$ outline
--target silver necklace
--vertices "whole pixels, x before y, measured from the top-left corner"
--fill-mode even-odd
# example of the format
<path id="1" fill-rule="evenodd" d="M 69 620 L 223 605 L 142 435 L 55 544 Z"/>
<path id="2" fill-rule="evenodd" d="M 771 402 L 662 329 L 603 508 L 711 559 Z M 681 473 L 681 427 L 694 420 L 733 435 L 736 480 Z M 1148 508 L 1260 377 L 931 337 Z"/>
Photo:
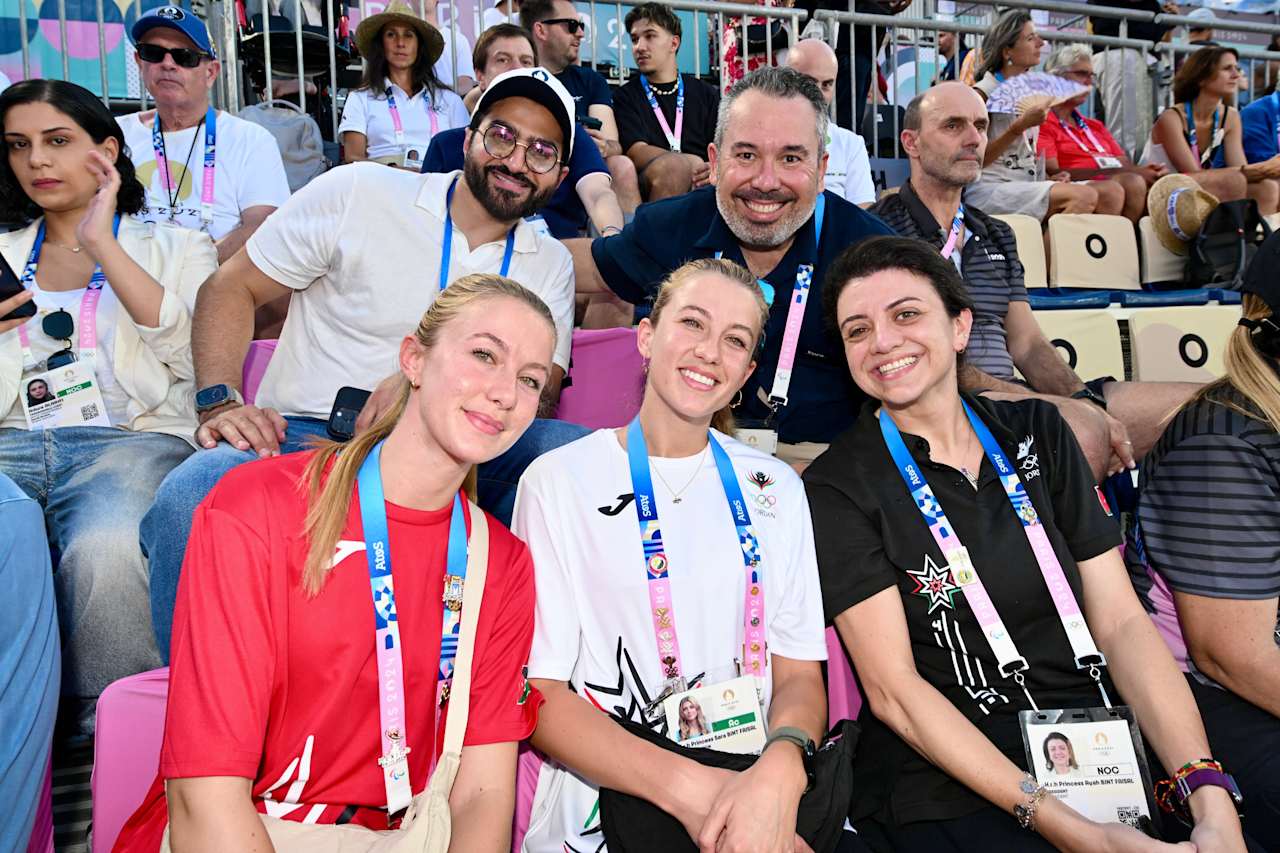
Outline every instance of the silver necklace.
<path id="1" fill-rule="evenodd" d="M 961 466 L 960 470 L 975 491 L 978 489 L 978 476 L 980 471 L 970 471 L 967 467 Z M 971 429 L 966 442 L 966 452 L 972 447 L 974 435 Z"/>
<path id="2" fill-rule="evenodd" d="M 657 473 L 660 480 L 667 489 L 672 495 L 672 503 L 677 504 L 681 503 L 683 494 L 692 484 L 697 477 L 701 470 L 703 462 L 703 458 L 709 448 L 709 443 L 698 456 L 693 474 L 683 487 L 677 491 L 673 489 L 663 476 L 659 466 L 655 464 L 650 467 Z"/>
<path id="3" fill-rule="evenodd" d="M 54 241 L 46 237 L 45 242 L 58 248 L 77 254 L 81 253 L 84 247 L 80 246 L 72 247 Z"/>

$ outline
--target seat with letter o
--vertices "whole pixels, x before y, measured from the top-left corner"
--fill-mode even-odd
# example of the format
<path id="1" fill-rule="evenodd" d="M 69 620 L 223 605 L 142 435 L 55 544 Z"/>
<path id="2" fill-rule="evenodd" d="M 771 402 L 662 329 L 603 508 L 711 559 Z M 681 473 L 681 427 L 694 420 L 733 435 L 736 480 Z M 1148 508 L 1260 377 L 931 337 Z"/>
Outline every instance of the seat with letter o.
<path id="1" fill-rule="evenodd" d="M 1037 310 L 1034 315 L 1046 337 L 1077 375 L 1086 381 L 1105 376 L 1125 379 L 1125 371 L 1120 331 L 1114 316 L 1107 310 L 1097 309 L 1087 310 Z"/>
<path id="2" fill-rule="evenodd" d="M 1141 290 L 1139 259 L 1133 224 L 1123 216 L 1089 214 L 1056 214 L 1049 219 L 1048 226 L 1050 252 L 1049 287 L 1072 289 Z"/>
<path id="3" fill-rule="evenodd" d="M 1225 371 L 1223 357 L 1227 342 L 1241 315 L 1241 308 L 1237 305 L 1205 305 L 1201 306 L 1148 308 L 1135 311 L 1129 320 L 1134 379 L 1138 381 L 1181 381 L 1206 382 L 1220 377 Z"/>

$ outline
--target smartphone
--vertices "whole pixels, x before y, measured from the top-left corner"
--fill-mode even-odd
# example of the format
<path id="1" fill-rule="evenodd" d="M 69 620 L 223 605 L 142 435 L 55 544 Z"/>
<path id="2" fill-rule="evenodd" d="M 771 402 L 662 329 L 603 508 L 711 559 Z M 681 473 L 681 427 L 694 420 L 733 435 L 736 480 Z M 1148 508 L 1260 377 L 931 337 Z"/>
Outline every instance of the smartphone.
<path id="1" fill-rule="evenodd" d="M 603 125 L 602 121 L 598 118 L 587 115 L 578 116 L 579 123 L 585 128 L 589 130 L 601 130 Z"/>
<path id="2" fill-rule="evenodd" d="M 344 442 L 350 440 L 354 434 L 356 421 L 370 395 L 369 391 L 348 386 L 340 388 L 336 395 L 326 427 L 327 434 L 335 440 Z"/>
<path id="3" fill-rule="evenodd" d="M 25 289 L 11 267 L 4 258 L 0 255 L 0 301 L 9 299 L 21 292 Z M 0 321 L 8 321 L 30 317 L 36 314 L 37 308 L 36 303 L 32 300 L 21 305 L 4 317 L 0 317 Z"/>

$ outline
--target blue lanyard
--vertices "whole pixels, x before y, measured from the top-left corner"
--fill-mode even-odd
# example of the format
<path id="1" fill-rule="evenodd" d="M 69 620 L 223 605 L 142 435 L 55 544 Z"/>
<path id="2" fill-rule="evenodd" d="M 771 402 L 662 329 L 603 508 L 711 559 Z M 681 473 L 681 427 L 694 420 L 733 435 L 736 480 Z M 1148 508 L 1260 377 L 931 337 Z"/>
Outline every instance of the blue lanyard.
<path id="1" fill-rule="evenodd" d="M 1209 149 L 1204 157 L 1201 156 L 1197 141 L 1197 131 L 1191 102 L 1184 103 L 1188 127 L 1188 140 L 1194 156 L 1202 166 L 1211 154 L 1214 148 L 1214 141 L 1217 136 L 1220 109 L 1215 109 L 1212 122 Z"/>
<path id="2" fill-rule="evenodd" d="M 33 245 L 21 278 L 21 283 L 25 286 L 29 287 L 34 285 L 42 249 L 46 236 L 46 222 L 42 219 L 38 227 Z M 107 281 L 100 265 L 96 265 L 92 273 L 87 286 L 91 290 L 100 290 Z M 113 219 L 113 236 L 118 237 L 122 217 L 117 213 Z"/>
<path id="3" fill-rule="evenodd" d="M 814 263 L 810 265 L 800 265 L 797 270 L 796 283 L 796 289 L 800 288 L 802 279 L 807 280 L 811 277 L 813 270 L 816 265 L 818 256 L 824 219 L 826 202 L 825 193 L 819 193 L 815 204 L 814 221 L 815 247 L 814 256 Z M 772 307 L 776 294 L 773 285 L 763 278 L 758 278 L 757 282 L 763 292 L 766 303 Z M 724 254 L 722 250 L 717 250 L 714 257 L 719 260 Z"/>
<path id="4" fill-rule="evenodd" d="M 204 230 L 213 221 L 216 153 L 216 110 L 209 106 L 204 121 L 205 137 L 201 194 L 201 210 L 200 219 Z M 167 194 L 174 191 L 174 184 L 168 161 L 159 112 L 157 111 L 153 124 L 152 133 L 153 148 L 161 176 Z M 169 196 L 170 222 L 176 221 L 172 212 L 177 200 L 174 196 Z M 184 168 L 188 168 L 188 164 L 184 164 Z"/>
<path id="5" fill-rule="evenodd" d="M 456 175 L 447 190 L 444 233 L 441 254 L 441 263 L 439 275 L 439 289 L 442 293 L 446 288 L 449 282 L 448 274 L 451 257 L 453 230 L 453 226 L 451 214 L 451 203 L 458 180 Z M 515 238 L 516 226 L 513 225 L 506 238 L 504 253 L 499 275 L 508 276 L 513 255 Z"/>
<path id="6" fill-rule="evenodd" d="M 682 669 L 669 581 L 669 562 L 662 537 L 650 471 L 649 456 L 640 421 L 637 416 L 627 428 L 627 453 L 642 543 L 644 572 L 648 584 L 659 658 L 664 677 L 669 681 L 682 679 Z M 736 528 L 746 575 L 746 602 L 744 606 L 744 671 L 755 676 L 762 676 L 767 665 L 765 635 L 763 584 L 759 543 L 754 531 L 747 506 L 728 455 L 713 435 L 708 434 L 708 442 L 723 487 L 731 518 Z"/>

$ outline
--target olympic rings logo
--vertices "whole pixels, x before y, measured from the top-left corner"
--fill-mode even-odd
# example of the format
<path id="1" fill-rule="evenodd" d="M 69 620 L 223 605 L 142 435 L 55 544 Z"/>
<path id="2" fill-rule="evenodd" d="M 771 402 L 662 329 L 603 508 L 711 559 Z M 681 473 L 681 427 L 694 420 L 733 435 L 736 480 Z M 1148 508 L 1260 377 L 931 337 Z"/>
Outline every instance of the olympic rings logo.
<path id="1" fill-rule="evenodd" d="M 774 495 L 762 494 L 755 495 L 755 501 L 758 506 L 764 508 L 771 508 L 775 506 L 777 502 L 777 498 Z"/>

